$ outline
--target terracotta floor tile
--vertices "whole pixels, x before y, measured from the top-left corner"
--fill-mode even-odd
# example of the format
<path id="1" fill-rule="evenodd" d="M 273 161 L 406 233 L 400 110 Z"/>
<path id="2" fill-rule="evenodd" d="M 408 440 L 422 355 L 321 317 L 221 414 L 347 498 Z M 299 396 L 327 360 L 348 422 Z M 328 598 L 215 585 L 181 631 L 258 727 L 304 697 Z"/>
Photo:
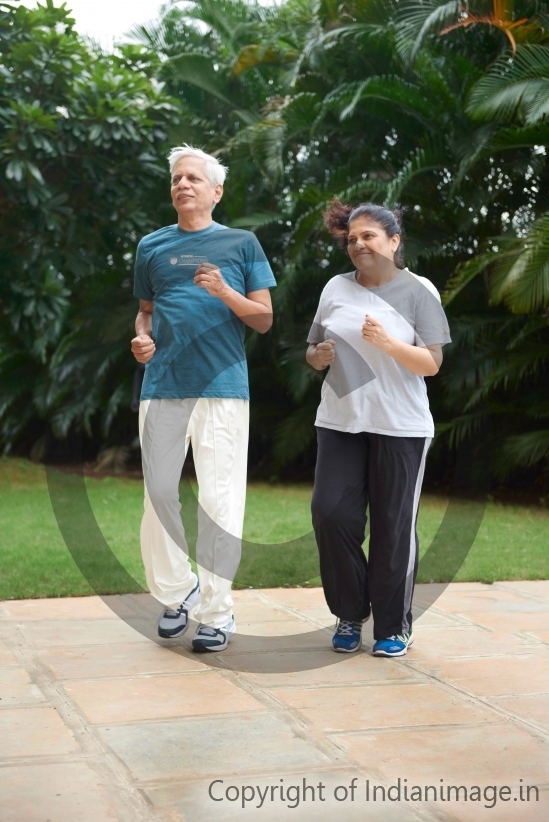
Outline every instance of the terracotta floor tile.
<path id="1" fill-rule="evenodd" d="M 38 708 L 25 708 L 0 710 L 0 737 L 2 741 L 0 748 L 0 757 L 5 758 L 22 756 L 27 757 L 45 755 L 53 756 L 67 754 L 79 750 L 79 746 L 70 730 L 65 724 L 57 711 L 52 707 L 45 706 Z"/>
<path id="2" fill-rule="evenodd" d="M 452 582 L 445 584 L 445 590 L 453 592 L 485 591 L 491 587 L 485 583 L 479 582 Z M 419 592 L 429 589 L 431 586 L 427 584 L 419 584 L 415 586 L 415 590 Z"/>
<path id="3" fill-rule="evenodd" d="M 432 658 L 424 660 L 410 656 L 410 664 L 432 675 L 456 684 L 480 696 L 497 696 L 507 694 L 518 694 L 549 692 L 549 653 L 539 653 L 520 656 L 496 657 L 479 657 L 475 659 L 457 658 L 450 661 L 436 661 Z"/>
<path id="4" fill-rule="evenodd" d="M 37 653 L 41 660 L 50 670 L 56 679 L 83 679 L 107 677 L 125 677 L 135 675 L 169 673 L 181 673 L 208 669 L 198 656 L 189 652 L 177 653 L 179 646 L 174 646 L 174 650 L 150 642 L 141 644 L 112 644 L 101 646 L 51 648 Z"/>
<path id="5" fill-rule="evenodd" d="M 112 618 L 112 611 L 102 601 L 100 597 L 91 596 L 89 597 L 77 597 L 23 600 L 6 601 L 2 604 L 6 619 L 27 622 L 33 620 L 73 619 Z"/>
<path id="6" fill-rule="evenodd" d="M 475 808 L 471 802 L 452 803 L 452 809 L 445 811 L 451 813 L 452 822 L 480 822 L 492 819 L 494 810 L 497 814 L 497 822 L 536 822 L 546 822 L 549 814 L 549 798 L 544 790 L 539 792 L 539 802 L 535 803 L 533 799 L 530 803 L 523 802 L 514 805 L 515 798 L 519 802 L 519 793 L 515 796 L 511 795 L 509 801 L 505 802 L 498 801 L 496 806 L 491 808 L 476 801 L 480 808 Z M 442 803 L 438 803 L 436 810 L 441 809 Z M 435 811 L 434 805 L 430 807 Z"/>
<path id="7" fill-rule="evenodd" d="M 323 589 L 319 587 L 317 588 L 291 588 L 263 589 L 262 593 L 273 601 L 282 603 L 288 606 L 299 610 L 306 607 L 313 607 L 324 606 L 326 602 Z"/>
<path id="8" fill-rule="evenodd" d="M 303 608 L 299 609 L 299 613 L 308 618 L 316 620 L 329 627 L 335 626 L 337 619 L 329 610 L 327 606 L 315 606 L 308 608 Z"/>
<path id="9" fill-rule="evenodd" d="M 545 598 L 549 600 L 549 580 L 520 580 L 516 581 L 506 581 L 498 582 L 496 586 L 518 592 L 523 592 L 527 595 L 532 595 Z"/>
<path id="10" fill-rule="evenodd" d="M 537 725 L 549 730 L 549 686 L 546 694 L 539 694 L 532 696 L 519 696 L 507 698 L 495 698 L 490 700 L 491 703 L 497 705 L 506 710 L 508 710 L 525 720 L 533 722 Z"/>
<path id="11" fill-rule="evenodd" d="M 181 641 L 155 643 L 159 604 L 148 594 L 109 597 L 110 608 L 97 597 L 0 603 L 0 658 L 0 720 L 0 755 L 22 757 L 20 768 L 0 767 L 0 822 L 123 822 L 142 816 L 129 810 L 127 788 L 149 822 L 244 821 L 244 817 L 269 822 L 334 822 L 435 822 L 542 822 L 549 818 L 549 722 L 549 581 L 512 583 L 417 586 L 415 613 L 432 600 L 433 604 L 415 623 L 416 643 L 404 660 L 379 660 L 365 650 L 355 655 L 336 655 L 331 649 L 331 633 L 299 616 L 333 624 L 321 589 L 245 589 L 234 592 L 238 632 L 224 654 L 196 656 L 189 651 L 195 624 Z M 519 780 L 545 788 L 538 803 L 499 803 L 493 810 L 469 803 L 406 804 L 338 803 L 331 794 L 328 802 L 291 809 L 274 801 L 267 807 L 242 809 L 240 802 L 212 802 L 206 791 L 214 777 L 236 785 L 290 784 L 302 776 L 334 786 L 349 783 L 355 773 L 392 784 L 398 777 L 450 783 L 517 786 Z M 116 778 L 106 784 L 110 755 L 93 746 L 82 755 L 75 737 L 40 691 L 9 651 L 13 639 L 37 663 L 59 693 L 73 700 L 73 713 L 96 725 L 90 733 L 101 735 L 133 778 L 122 792 Z M 485 698 L 486 706 L 428 677 L 433 676 Z M 57 765 L 43 766 L 44 754 L 61 758 Z M 272 696 L 270 703 L 259 690 L 254 697 L 246 689 L 258 686 Z M 370 620 L 363 632 L 366 649 L 373 630 Z M 147 808 L 142 804 L 145 793 L 152 804 Z M 296 724 L 285 722 L 293 713 Z"/>
<path id="12" fill-rule="evenodd" d="M 148 676 L 137 678 L 92 681 L 86 680 L 68 682 L 63 685 L 69 695 L 78 705 L 92 723 L 105 723 L 128 722 L 139 720 L 219 714 L 265 710 L 261 703 L 215 672 L 176 676 Z"/>
<path id="13" fill-rule="evenodd" d="M 211 822 L 241 822 L 245 819 L 254 822 L 285 822 L 290 819 L 299 822 L 334 822 L 334 818 L 343 822 L 419 822 L 413 810 L 402 804 L 388 803 L 382 808 L 363 802 L 364 778 L 350 769 L 346 771 L 327 771 L 286 774 L 281 778 L 279 773 L 269 776 L 249 776 L 241 775 L 225 778 L 223 783 L 212 786 L 212 793 L 218 800 L 221 796 L 215 792 L 234 784 L 241 792 L 242 786 L 252 786 L 256 792 L 258 787 L 265 798 L 262 806 L 258 807 L 260 799 L 246 803 L 242 809 L 241 793 L 238 800 L 216 802 L 210 799 L 208 792 L 212 779 L 176 784 L 170 786 L 144 789 L 154 806 L 178 813 L 175 819 L 204 820 Z M 306 793 L 307 799 L 294 807 L 297 801 L 281 802 L 279 789 L 281 784 L 285 790 L 293 786 L 291 797 L 296 795 L 296 786 L 303 794 L 303 778 L 308 787 L 315 787 L 314 803 L 310 789 Z M 334 797 L 334 790 L 340 786 L 348 787 L 355 776 L 357 777 L 355 801 L 337 801 Z M 324 785 L 321 803 L 318 789 L 319 782 Z M 339 797 L 345 796 L 340 790 Z M 230 791 L 229 796 L 236 795 Z"/>
<path id="14" fill-rule="evenodd" d="M 488 631 L 479 627 L 425 627 L 419 622 L 414 630 L 415 642 L 407 658 L 413 661 L 426 657 L 438 659 L 451 657 L 464 656 L 508 655 L 512 653 L 521 654 L 530 652 L 537 642 L 525 636 L 516 636 Z"/>
<path id="15" fill-rule="evenodd" d="M 274 622 L 246 624 L 237 624 L 237 633 L 232 637 L 227 649 L 223 654 L 223 659 L 228 661 L 236 654 L 276 653 L 293 652 L 300 650 L 323 650 L 329 647 L 331 637 L 320 627 L 316 627 L 312 624 L 296 620 L 284 623 Z M 246 633 L 246 631 L 254 631 L 254 633 Z"/>
<path id="16" fill-rule="evenodd" d="M 32 682 L 28 674 L 23 668 L 17 667 L 5 667 L 0 670 L 0 707 L 8 707 L 32 703 L 40 703 L 45 701 L 45 697 L 39 687 Z"/>
<path id="17" fill-rule="evenodd" d="M 15 657 L 2 641 L 0 639 L 0 666 L 7 666 L 16 665 L 17 661 Z"/>
<path id="18" fill-rule="evenodd" d="M 498 726 L 419 729 L 381 733 L 343 735 L 335 738 L 355 762 L 395 784 L 399 777 L 410 785 L 440 785 L 442 779 L 446 785 L 484 786 L 493 785 L 506 785 L 515 790 L 521 783 L 540 786 L 549 782 L 549 759 L 547 743 L 510 723 L 504 723 Z M 481 807 L 473 806 L 477 816 L 456 815 L 456 804 L 445 806 L 452 819 L 500 819 L 505 803 L 498 804 L 493 817 Z M 514 815 L 516 820 L 525 818 L 522 811 L 529 806 L 519 801 L 520 815 Z M 544 801 L 546 815 L 549 807 L 546 793 Z M 531 802 L 530 809 L 538 810 L 542 799 L 537 807 Z M 443 809 L 443 804 L 439 801 L 436 808 Z M 514 801 L 508 804 L 513 805 L 515 814 L 517 806 Z"/>
<path id="19" fill-rule="evenodd" d="M 386 728 L 402 726 L 478 723 L 489 723 L 497 721 L 497 717 L 489 711 L 477 708 L 469 702 L 438 687 L 427 683 L 409 683 L 405 684 L 389 684 L 382 686 L 357 686 L 298 689 L 281 688 L 276 690 L 276 697 L 284 703 L 304 716 L 318 732 L 331 733 L 343 730 L 353 730 L 373 728 Z M 389 661 L 378 659 L 382 665 Z"/>
<path id="20" fill-rule="evenodd" d="M 120 822 L 120 818 L 98 774 L 85 763 L 75 763 L 66 762 L 58 764 L 35 764 L 24 767 L 8 767 L 0 768 L 0 819 L 4 822 Z"/>
<path id="21" fill-rule="evenodd" d="M 273 620 L 269 621 L 237 622 L 237 636 L 276 637 L 291 637 L 291 636 L 317 632 L 319 628 L 313 624 L 299 619 L 293 619 L 286 614 L 286 619 L 282 621 Z"/>
<path id="22" fill-rule="evenodd" d="M 522 631 L 549 630 L 549 610 L 547 611 L 535 611 L 529 612 L 525 611 L 508 613 L 490 613 L 480 612 L 468 613 L 467 616 L 473 624 L 477 624 L 481 626 L 490 628 L 503 633 L 508 633 Z"/>
<path id="23" fill-rule="evenodd" d="M 545 610 L 549 613 L 549 604 L 538 603 L 522 595 L 517 591 L 504 591 L 492 586 L 484 586 L 484 590 L 462 591 L 456 591 L 448 588 L 436 601 L 437 607 L 445 611 L 468 614 L 476 612 L 505 612 Z"/>
<path id="24" fill-rule="evenodd" d="M 532 637 L 541 642 L 549 645 L 549 629 L 544 631 L 528 631 L 524 633 L 527 638 Z"/>
<path id="25" fill-rule="evenodd" d="M 460 625 L 463 623 L 456 614 L 445 613 L 434 607 L 435 608 L 430 608 L 417 616 L 414 616 L 414 631 L 416 626 L 419 627 L 455 627 Z"/>
<path id="26" fill-rule="evenodd" d="M 329 648 L 323 651 L 315 651 L 256 655 L 252 660 L 253 668 L 250 672 L 246 666 L 248 659 L 247 655 L 235 656 L 230 660 L 234 670 L 242 671 L 243 677 L 265 688 L 290 687 L 296 685 L 338 684 L 364 682 L 392 682 L 416 678 L 416 672 L 398 664 L 379 665 L 379 660 L 366 653 L 359 653 L 351 655 L 336 654 Z"/>
<path id="27" fill-rule="evenodd" d="M 36 647 L 103 645 L 112 643 L 129 642 L 135 643 L 149 641 L 138 632 L 132 629 L 122 620 L 117 618 L 109 619 L 56 620 L 46 621 L 40 623 L 36 622 L 20 623 L 19 627 L 28 643 Z"/>
<path id="28" fill-rule="evenodd" d="M 214 718 L 202 718 L 176 719 L 166 722 L 111 726 L 101 730 L 101 736 L 124 762 L 135 780 L 179 779 L 194 778 L 210 773 L 213 779 L 219 775 L 264 769 L 284 772 L 292 769 L 330 765 L 330 759 L 315 747 L 297 735 L 286 723 L 274 716 L 254 713 L 242 716 L 218 716 Z"/>
<path id="29" fill-rule="evenodd" d="M 275 602 L 271 605 L 265 603 L 259 600 L 255 601 L 241 601 L 234 602 L 234 614 L 239 630 L 241 623 L 258 622 L 282 622 L 287 621 L 292 618 L 285 610 L 276 607 Z"/>
<path id="30" fill-rule="evenodd" d="M 270 589 L 260 589 L 256 588 L 252 589 L 248 588 L 243 589 L 235 588 L 232 591 L 232 597 L 234 602 L 250 602 L 250 603 L 263 601 L 261 597 L 261 593 Z"/>

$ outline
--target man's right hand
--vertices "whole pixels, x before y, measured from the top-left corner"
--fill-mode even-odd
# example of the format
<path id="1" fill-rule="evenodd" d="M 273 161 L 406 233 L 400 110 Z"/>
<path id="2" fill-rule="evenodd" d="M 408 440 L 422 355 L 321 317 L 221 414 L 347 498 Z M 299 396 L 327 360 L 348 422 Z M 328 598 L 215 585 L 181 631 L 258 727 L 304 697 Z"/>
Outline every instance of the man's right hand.
<path id="1" fill-rule="evenodd" d="M 146 363 L 151 359 L 155 352 L 156 348 L 154 342 L 150 336 L 141 334 L 132 339 L 131 344 L 131 349 L 137 361 L 141 363 Z"/>

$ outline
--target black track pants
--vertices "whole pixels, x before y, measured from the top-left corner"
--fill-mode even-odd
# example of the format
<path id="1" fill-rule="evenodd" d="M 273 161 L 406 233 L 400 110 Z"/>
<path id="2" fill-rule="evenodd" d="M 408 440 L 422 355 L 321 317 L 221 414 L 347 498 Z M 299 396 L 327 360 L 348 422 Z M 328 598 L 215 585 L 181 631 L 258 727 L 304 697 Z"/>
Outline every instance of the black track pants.
<path id="1" fill-rule="evenodd" d="M 333 615 L 346 620 L 361 620 L 373 613 L 375 639 L 381 639 L 410 630 L 412 621 L 411 604 L 418 561 L 417 514 L 426 455 L 431 439 L 421 437 L 398 437 L 369 433 L 351 434 L 317 426 L 318 453 L 312 502 L 313 525 L 319 550 L 321 577 L 327 603 Z M 362 548 L 365 537 L 366 513 L 368 503 L 370 507 L 370 529 L 369 556 L 367 561 Z"/>

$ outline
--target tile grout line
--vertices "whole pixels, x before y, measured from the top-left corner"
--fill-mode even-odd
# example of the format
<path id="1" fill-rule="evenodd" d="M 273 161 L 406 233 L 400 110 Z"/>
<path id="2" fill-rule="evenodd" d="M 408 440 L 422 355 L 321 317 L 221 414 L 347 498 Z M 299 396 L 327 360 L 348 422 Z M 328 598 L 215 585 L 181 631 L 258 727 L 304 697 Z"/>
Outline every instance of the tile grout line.
<path id="1" fill-rule="evenodd" d="M 541 729 L 529 722 L 498 706 L 493 705 L 487 701 L 488 697 L 482 697 L 468 690 L 464 687 L 438 677 L 434 674 L 424 671 L 419 670 L 428 678 L 450 693 L 456 693 L 474 703 L 478 703 L 477 707 L 488 708 L 490 712 L 495 713 L 510 722 L 526 730 L 538 738 L 545 742 L 549 742 L 549 731 Z M 416 666 L 422 663 L 414 662 Z"/>
<path id="2" fill-rule="evenodd" d="M 104 790 L 113 803 L 119 822 L 158 822 L 159 816 L 141 794 L 133 789 L 133 780 L 126 767 L 115 754 L 93 731 L 93 726 L 89 725 L 79 708 L 62 687 L 61 683 L 55 682 L 38 657 L 35 649 L 22 642 L 13 641 L 8 647 L 46 698 L 50 706 L 55 709 L 80 746 L 84 755 L 81 759 L 91 765 L 101 778 Z"/>

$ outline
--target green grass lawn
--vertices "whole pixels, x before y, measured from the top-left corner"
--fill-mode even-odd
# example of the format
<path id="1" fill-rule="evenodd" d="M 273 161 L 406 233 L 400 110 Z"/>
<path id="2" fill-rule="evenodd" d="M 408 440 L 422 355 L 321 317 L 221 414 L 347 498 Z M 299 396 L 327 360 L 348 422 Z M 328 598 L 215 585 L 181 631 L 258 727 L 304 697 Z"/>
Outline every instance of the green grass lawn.
<path id="1" fill-rule="evenodd" d="M 0 599 L 94 594 L 63 541 L 53 512 L 43 467 L 24 460 L 2 458 L 0 462 L 0 525 L 2 536 L 0 552 Z M 310 486 L 252 483 L 248 490 L 242 562 L 236 580 L 236 585 L 256 587 L 284 585 L 319 584 L 317 554 L 310 523 Z M 489 503 L 473 546 L 455 577 L 457 581 L 549 578 L 549 510 L 535 507 L 507 506 Z M 140 585 L 145 586 L 139 546 L 139 528 L 142 511 L 142 481 L 109 477 L 104 479 L 86 478 L 86 487 L 93 514 L 106 541 L 123 567 Z M 466 529 L 467 517 L 475 515 L 475 504 L 464 501 L 456 506 L 445 543 L 429 553 L 429 563 L 421 565 L 418 581 L 446 581 L 454 577 L 455 559 L 451 547 L 457 545 Z M 423 553 L 435 535 L 445 513 L 447 502 L 442 498 L 424 494 L 421 504 L 418 529 Z M 70 497 L 68 503 L 72 516 L 73 536 L 88 558 L 95 548 L 84 508 L 70 508 Z M 196 501 L 191 487 L 185 482 L 180 490 L 184 519 L 191 546 L 196 535 Z M 110 593 L 125 589 L 107 569 L 107 576 L 96 575 L 99 593 Z M 105 554 L 98 551 L 95 568 L 104 562 Z"/>

